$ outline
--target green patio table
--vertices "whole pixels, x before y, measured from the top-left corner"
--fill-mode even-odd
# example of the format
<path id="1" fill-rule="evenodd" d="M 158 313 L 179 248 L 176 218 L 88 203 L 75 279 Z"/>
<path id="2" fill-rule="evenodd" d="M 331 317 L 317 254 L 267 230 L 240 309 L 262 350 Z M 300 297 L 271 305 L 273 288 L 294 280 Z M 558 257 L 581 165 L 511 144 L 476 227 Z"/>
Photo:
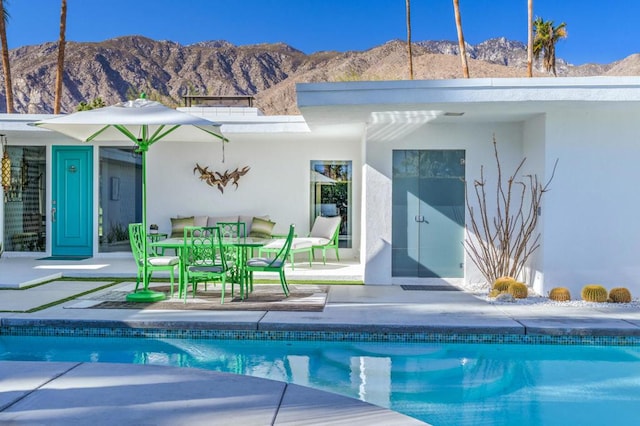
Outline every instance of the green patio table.
<path id="1" fill-rule="evenodd" d="M 159 232 L 152 233 L 148 232 L 147 236 L 149 239 L 150 243 L 151 243 L 168 238 L 168 234 L 166 233 L 157 233 Z M 160 255 L 164 255 L 164 249 L 163 249 L 156 251 L 157 250 L 153 250 Z"/>
<path id="2" fill-rule="evenodd" d="M 251 254 L 253 249 L 261 247 L 273 241 L 272 238 L 238 237 L 236 238 L 222 238 L 222 245 L 226 248 L 239 248 L 238 253 L 237 265 L 238 271 L 238 283 L 240 286 L 240 293 L 242 300 L 250 291 L 249 287 L 250 285 L 249 273 L 246 269 L 246 263 Z M 185 280 L 186 274 L 185 270 L 186 264 L 183 253 L 183 249 L 185 245 L 184 238 L 173 237 L 151 242 L 149 245 L 154 249 L 172 249 L 176 251 L 176 254 L 179 258 L 179 294 L 181 298 L 183 294 L 182 291 L 186 291 L 186 284 Z"/>

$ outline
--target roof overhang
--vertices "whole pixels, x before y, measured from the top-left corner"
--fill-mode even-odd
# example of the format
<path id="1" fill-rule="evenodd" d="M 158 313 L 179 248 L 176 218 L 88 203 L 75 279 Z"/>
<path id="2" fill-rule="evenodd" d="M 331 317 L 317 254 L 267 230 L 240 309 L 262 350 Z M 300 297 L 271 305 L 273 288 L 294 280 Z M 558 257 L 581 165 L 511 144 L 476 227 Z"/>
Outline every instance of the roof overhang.
<path id="1" fill-rule="evenodd" d="M 386 116 L 394 120 L 426 120 L 432 122 L 514 122 L 526 120 L 530 117 L 567 108 L 640 108 L 640 77 L 584 77 L 580 78 L 524 78 L 382 81 L 323 83 L 305 83 L 297 85 L 298 106 L 307 123 L 311 129 L 343 123 L 368 123 Z"/>
<path id="2" fill-rule="evenodd" d="M 299 115 L 274 115 L 266 116 L 261 114 L 256 108 L 238 107 L 232 108 L 210 107 L 185 107 L 177 108 L 178 110 L 218 122 L 222 124 L 222 132 L 225 134 L 258 134 L 281 133 L 309 133 L 309 129 L 303 117 Z"/>

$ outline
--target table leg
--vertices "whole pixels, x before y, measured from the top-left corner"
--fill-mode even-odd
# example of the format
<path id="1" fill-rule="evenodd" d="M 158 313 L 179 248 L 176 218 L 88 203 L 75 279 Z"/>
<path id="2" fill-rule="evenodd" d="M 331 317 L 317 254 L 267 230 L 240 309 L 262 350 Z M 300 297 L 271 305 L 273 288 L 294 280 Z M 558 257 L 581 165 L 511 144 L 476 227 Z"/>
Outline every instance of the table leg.
<path id="1" fill-rule="evenodd" d="M 250 280 L 250 272 L 246 270 L 246 265 L 251 247 L 238 247 L 237 251 L 238 255 L 238 272 L 240 284 L 241 299 L 245 299 L 252 290 L 252 284 Z"/>
<path id="2" fill-rule="evenodd" d="M 246 265 L 247 259 L 246 252 L 246 248 L 242 247 L 238 247 L 237 252 L 238 250 L 238 271 L 240 284 L 241 298 L 243 301 L 248 293 L 246 292 L 247 286 L 247 276 Z"/>
<path id="3" fill-rule="evenodd" d="M 184 261 L 183 250 L 180 248 L 176 248 L 176 254 L 179 258 L 179 287 L 178 291 L 180 299 L 183 299 L 183 291 L 185 292 L 187 291 L 186 280 L 185 262 Z"/>

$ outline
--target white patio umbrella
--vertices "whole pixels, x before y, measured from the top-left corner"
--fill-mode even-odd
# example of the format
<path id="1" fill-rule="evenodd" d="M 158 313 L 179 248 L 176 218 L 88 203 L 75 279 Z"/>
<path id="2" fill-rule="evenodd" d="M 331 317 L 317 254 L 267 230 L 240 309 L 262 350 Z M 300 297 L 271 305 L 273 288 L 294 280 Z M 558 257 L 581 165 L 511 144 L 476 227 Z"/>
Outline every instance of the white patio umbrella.
<path id="1" fill-rule="evenodd" d="M 136 151 L 142 154 L 142 216 L 143 228 L 147 233 L 146 202 L 146 153 L 151 145 L 160 140 L 171 142 L 207 142 L 218 140 L 224 143 L 229 141 L 220 133 L 220 124 L 170 108 L 160 103 L 147 100 L 143 93 L 139 99 L 120 103 L 112 106 L 80 112 L 32 123 L 35 126 L 53 130 L 84 142 L 108 141 L 113 142 L 123 141 L 132 142 L 137 145 Z M 145 248 L 144 252 L 143 275 L 144 290 L 127 296 L 127 300 L 144 302 L 161 300 L 165 297 L 163 293 L 150 291 L 148 287 L 147 270 L 147 239 L 144 238 Z"/>

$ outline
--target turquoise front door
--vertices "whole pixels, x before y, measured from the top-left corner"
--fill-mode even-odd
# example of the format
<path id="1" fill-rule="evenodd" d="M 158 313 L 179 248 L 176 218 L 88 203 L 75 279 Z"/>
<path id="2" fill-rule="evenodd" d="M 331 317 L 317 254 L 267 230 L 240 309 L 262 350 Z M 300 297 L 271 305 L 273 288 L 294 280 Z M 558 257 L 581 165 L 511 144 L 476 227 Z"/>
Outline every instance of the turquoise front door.
<path id="1" fill-rule="evenodd" d="M 393 155 L 393 169 L 392 192 L 393 203 L 392 218 L 392 276 L 401 277 L 427 277 L 458 278 L 463 277 L 464 267 L 465 183 L 465 150 L 394 150 Z"/>
<path id="2" fill-rule="evenodd" d="M 93 252 L 93 187 L 92 183 L 93 169 L 93 146 L 53 146 L 52 150 L 53 178 L 51 219 L 52 223 L 52 245 L 51 251 L 53 256 L 91 256 Z"/>

